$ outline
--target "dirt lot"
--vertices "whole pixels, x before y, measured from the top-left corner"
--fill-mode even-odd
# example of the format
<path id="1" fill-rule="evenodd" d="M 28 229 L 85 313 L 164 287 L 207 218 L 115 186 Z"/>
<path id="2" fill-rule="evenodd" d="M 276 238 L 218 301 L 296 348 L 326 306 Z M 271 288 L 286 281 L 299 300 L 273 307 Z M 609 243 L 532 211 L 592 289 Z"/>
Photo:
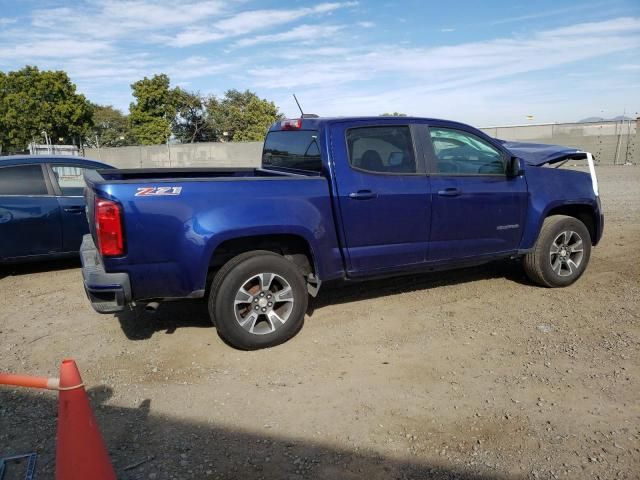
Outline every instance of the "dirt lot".
<path id="1" fill-rule="evenodd" d="M 118 317 L 94 314 L 85 298 L 76 262 L 16 267 L 0 272 L 0 369 L 56 376 L 61 358 L 75 357 L 87 384 L 119 478 L 154 479 L 182 478 L 391 479 L 640 478 L 640 167 L 611 167 L 598 169 L 607 224 L 603 243 L 593 251 L 587 274 L 572 288 L 550 290 L 530 285 L 516 264 L 502 263 L 466 270 L 354 285 L 324 291 L 314 303 L 301 333 L 283 346 L 264 351 L 240 353 L 219 340 L 201 304 L 164 304 L 155 315 L 135 311 Z M 0 454 L 38 451 L 40 479 L 53 477 L 56 400 L 55 394 L 2 388 L 0 392 Z"/>

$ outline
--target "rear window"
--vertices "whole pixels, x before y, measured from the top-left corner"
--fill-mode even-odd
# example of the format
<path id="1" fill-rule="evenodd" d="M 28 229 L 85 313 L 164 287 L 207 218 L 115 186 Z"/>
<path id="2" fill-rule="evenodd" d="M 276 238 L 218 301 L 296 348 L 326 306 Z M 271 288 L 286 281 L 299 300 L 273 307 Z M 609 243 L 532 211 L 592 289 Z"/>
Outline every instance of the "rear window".
<path id="1" fill-rule="evenodd" d="M 38 164 L 31 165 L 4 167 L 0 168 L 0 195 L 47 195 L 47 189 L 41 166 Z"/>
<path id="2" fill-rule="evenodd" d="M 314 130 L 296 130 L 294 131 L 277 131 L 271 132 L 267 135 L 264 146 L 262 161 L 263 167 L 273 167 L 320 172 L 322 168 L 318 138 L 318 131 Z"/>

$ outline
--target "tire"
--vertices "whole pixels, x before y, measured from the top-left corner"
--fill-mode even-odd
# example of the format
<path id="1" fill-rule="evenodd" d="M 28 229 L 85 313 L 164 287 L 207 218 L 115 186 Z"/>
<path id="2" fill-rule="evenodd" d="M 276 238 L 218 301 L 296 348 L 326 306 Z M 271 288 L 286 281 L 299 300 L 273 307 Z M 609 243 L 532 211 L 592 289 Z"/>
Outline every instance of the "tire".
<path id="1" fill-rule="evenodd" d="M 228 344 L 239 349 L 252 350 L 275 346 L 290 339 L 301 329 L 307 308 L 308 298 L 306 283 L 302 273 L 296 265 L 280 255 L 267 251 L 254 251 L 241 254 L 228 261 L 218 272 L 213 279 L 208 304 L 209 314 L 219 334 Z"/>
<path id="2" fill-rule="evenodd" d="M 551 288 L 563 287 L 573 284 L 584 272 L 590 259 L 591 245 L 591 238 L 588 230 L 584 224 L 576 218 L 562 215 L 556 215 L 545 219 L 538 238 L 533 249 L 525 255 L 523 263 L 525 272 L 534 283 Z"/>

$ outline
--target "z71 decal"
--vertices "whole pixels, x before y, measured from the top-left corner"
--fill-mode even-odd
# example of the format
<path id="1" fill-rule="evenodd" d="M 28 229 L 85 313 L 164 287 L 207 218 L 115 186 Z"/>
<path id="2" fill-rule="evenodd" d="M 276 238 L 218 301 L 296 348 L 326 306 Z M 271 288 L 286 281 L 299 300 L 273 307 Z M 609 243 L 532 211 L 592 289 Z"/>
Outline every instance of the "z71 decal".
<path id="1" fill-rule="evenodd" d="M 182 187 L 138 187 L 135 196 L 149 196 L 180 195 L 181 193 Z"/>

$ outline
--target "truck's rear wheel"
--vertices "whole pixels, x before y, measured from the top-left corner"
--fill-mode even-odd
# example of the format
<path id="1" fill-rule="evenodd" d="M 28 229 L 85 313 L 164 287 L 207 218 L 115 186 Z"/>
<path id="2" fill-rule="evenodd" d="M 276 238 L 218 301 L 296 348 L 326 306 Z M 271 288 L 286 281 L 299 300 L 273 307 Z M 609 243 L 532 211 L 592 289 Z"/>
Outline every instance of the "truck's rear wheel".
<path id="1" fill-rule="evenodd" d="M 297 266 L 280 255 L 266 251 L 254 251 L 238 255 L 225 264 L 216 275 L 213 281 L 208 304 L 210 316 L 214 322 L 221 337 L 234 347 L 249 350 L 270 347 L 288 340 L 298 332 L 303 323 L 308 301 L 307 291 L 303 275 Z"/>
<path id="2" fill-rule="evenodd" d="M 572 284 L 583 274 L 589 261 L 591 248 L 591 240 L 589 232 L 584 224 L 576 218 L 562 215 L 556 215 L 545 219 L 537 241 L 533 249 L 525 257 L 523 262 L 526 274 L 534 282 L 547 287 L 563 287 Z"/>

